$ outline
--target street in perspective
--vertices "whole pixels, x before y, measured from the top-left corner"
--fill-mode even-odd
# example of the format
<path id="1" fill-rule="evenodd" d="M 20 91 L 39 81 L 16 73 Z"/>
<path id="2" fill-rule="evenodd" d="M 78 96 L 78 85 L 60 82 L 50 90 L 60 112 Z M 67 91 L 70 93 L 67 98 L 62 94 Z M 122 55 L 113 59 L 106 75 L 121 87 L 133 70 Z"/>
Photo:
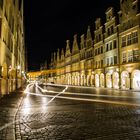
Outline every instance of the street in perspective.
<path id="1" fill-rule="evenodd" d="M 0 140 L 140 140 L 140 0 L 80 0 L 51 1 L 23 0 L 0 0 Z"/>
<path id="2" fill-rule="evenodd" d="M 18 105 L 14 102 L 15 98 L 12 98 L 12 94 L 6 97 L 8 102 L 12 102 L 12 104 L 6 107 L 2 111 L 2 105 L 0 114 L 1 118 L 1 124 L 5 123 L 5 127 L 1 127 L 0 139 L 6 139 L 10 140 L 14 138 L 14 139 L 19 140 L 55 140 L 63 139 L 88 140 L 92 139 L 107 140 L 121 140 L 127 139 L 134 140 L 139 139 L 140 135 L 140 97 L 138 91 L 114 90 L 110 89 L 110 90 L 104 88 L 100 89 L 88 87 L 83 87 L 63 85 L 49 84 L 41 84 L 41 85 L 36 82 L 27 85 L 24 91 L 20 89 L 16 95 L 18 99 L 19 104 Z M 11 112 L 11 108 L 16 111 L 15 117 L 10 119 Z"/>

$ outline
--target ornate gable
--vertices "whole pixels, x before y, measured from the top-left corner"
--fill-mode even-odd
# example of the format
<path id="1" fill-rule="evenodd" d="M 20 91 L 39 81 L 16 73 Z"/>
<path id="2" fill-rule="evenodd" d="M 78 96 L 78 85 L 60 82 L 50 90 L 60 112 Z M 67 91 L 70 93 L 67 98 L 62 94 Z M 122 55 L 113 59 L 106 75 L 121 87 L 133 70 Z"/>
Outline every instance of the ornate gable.
<path id="1" fill-rule="evenodd" d="M 74 35 L 73 45 L 72 50 L 72 54 L 78 53 L 79 51 L 77 40 L 77 35 Z"/>
<path id="2" fill-rule="evenodd" d="M 66 42 L 66 52 L 65 56 L 67 57 L 71 55 L 70 48 L 70 41 L 68 39 Z"/>
<path id="3" fill-rule="evenodd" d="M 64 49 L 62 49 L 61 52 L 61 60 L 64 60 Z"/>
<path id="4" fill-rule="evenodd" d="M 86 47 L 92 47 L 92 38 L 90 28 L 90 26 L 88 26 L 86 39 Z"/>

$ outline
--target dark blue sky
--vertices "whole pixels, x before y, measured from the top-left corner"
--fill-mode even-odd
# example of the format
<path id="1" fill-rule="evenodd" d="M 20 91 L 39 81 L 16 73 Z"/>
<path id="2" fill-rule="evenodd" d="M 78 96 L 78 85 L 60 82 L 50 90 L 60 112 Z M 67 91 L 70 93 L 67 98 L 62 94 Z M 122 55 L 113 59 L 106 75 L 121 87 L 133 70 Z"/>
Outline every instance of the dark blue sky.
<path id="1" fill-rule="evenodd" d="M 119 9 L 119 0 L 87 0 L 83 1 L 77 0 L 69 0 L 61 1 L 55 0 L 48 1 L 44 0 L 40 1 L 34 0 L 24 0 L 24 14 L 25 20 L 24 18 L 25 24 L 25 43 L 27 48 L 28 62 L 28 70 L 38 70 L 40 66 L 40 64 L 47 60 L 49 61 L 51 52 L 53 52 L 57 50 L 57 48 L 64 48 L 66 44 L 66 40 L 68 39 L 71 41 L 71 45 L 72 45 L 73 37 L 74 34 L 77 34 L 79 39 L 81 34 L 86 33 L 87 27 L 89 24 L 91 27 L 92 32 L 94 29 L 94 23 L 96 18 L 101 17 L 105 22 L 105 11 L 106 11 L 108 7 L 112 6 L 116 9 L 116 15 Z"/>

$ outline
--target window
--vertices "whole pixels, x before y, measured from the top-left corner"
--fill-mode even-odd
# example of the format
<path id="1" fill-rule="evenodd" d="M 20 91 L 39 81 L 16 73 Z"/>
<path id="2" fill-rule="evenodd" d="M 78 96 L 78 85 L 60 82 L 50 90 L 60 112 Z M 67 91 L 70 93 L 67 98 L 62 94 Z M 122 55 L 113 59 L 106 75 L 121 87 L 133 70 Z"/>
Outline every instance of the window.
<path id="1" fill-rule="evenodd" d="M 101 34 L 99 34 L 99 41 L 101 41 Z"/>
<path id="2" fill-rule="evenodd" d="M 138 32 L 133 32 L 132 35 L 132 43 L 138 43 Z"/>
<path id="3" fill-rule="evenodd" d="M 110 29 L 108 27 L 107 32 L 109 36 L 110 34 Z"/>
<path id="4" fill-rule="evenodd" d="M 100 48 L 98 48 L 98 54 L 100 54 Z"/>
<path id="5" fill-rule="evenodd" d="M 106 53 L 108 50 L 108 44 L 106 44 Z"/>
<path id="6" fill-rule="evenodd" d="M 109 58 L 107 58 L 106 62 L 108 63 L 106 63 L 108 67 L 109 65 Z"/>
<path id="7" fill-rule="evenodd" d="M 112 50 L 112 42 L 110 42 L 110 50 Z"/>
<path id="8" fill-rule="evenodd" d="M 101 60 L 101 67 L 103 67 L 103 60 Z"/>
<path id="9" fill-rule="evenodd" d="M 15 5 L 15 0 L 13 0 L 13 4 Z"/>
<path id="10" fill-rule="evenodd" d="M 122 53 L 122 62 L 125 63 L 126 61 L 126 52 Z"/>
<path id="11" fill-rule="evenodd" d="M 96 34 L 96 42 L 98 42 L 98 36 Z"/>
<path id="12" fill-rule="evenodd" d="M 132 40 L 132 35 L 130 33 L 127 37 L 127 45 L 131 45 L 132 43 L 131 44 Z"/>
<path id="13" fill-rule="evenodd" d="M 126 45 L 126 36 L 122 37 L 122 47 L 125 47 Z"/>
<path id="14" fill-rule="evenodd" d="M 97 54 L 97 49 L 95 49 L 95 57 Z"/>
<path id="15" fill-rule="evenodd" d="M 103 46 L 101 46 L 101 55 L 103 52 Z"/>
<path id="16" fill-rule="evenodd" d="M 115 39 L 113 42 L 113 46 L 115 50 L 117 48 L 117 44 Z"/>
<path id="17" fill-rule="evenodd" d="M 113 24 L 111 27 L 111 33 L 112 35 L 114 31 L 113 28 Z"/>
<path id="18" fill-rule="evenodd" d="M 100 61 L 97 62 L 99 63 L 98 66 L 100 69 L 101 65 Z"/>
<path id="19" fill-rule="evenodd" d="M 114 56 L 114 64 L 117 64 L 117 56 Z"/>
<path id="20" fill-rule="evenodd" d="M 0 6 L 3 10 L 3 0 L 0 0 Z"/>
<path id="21" fill-rule="evenodd" d="M 132 9 L 135 10 L 136 10 L 136 5 L 133 5 Z"/>
<path id="22" fill-rule="evenodd" d="M 132 62 L 133 60 L 133 51 L 129 51 L 128 54 L 128 62 Z"/>
<path id="23" fill-rule="evenodd" d="M 113 57 L 111 57 L 110 60 L 110 65 L 113 65 Z"/>
<path id="24" fill-rule="evenodd" d="M 133 57 L 134 61 L 139 61 L 139 50 L 134 50 L 133 53 Z"/>
<path id="25" fill-rule="evenodd" d="M 96 60 L 96 62 L 96 69 L 98 64 Z"/>
<path id="26" fill-rule="evenodd" d="M 92 50 L 89 52 L 90 56 L 91 58 L 92 56 Z"/>
<path id="27" fill-rule="evenodd" d="M 122 47 L 126 47 L 124 46 L 129 45 L 136 43 L 138 43 L 138 32 L 136 32 L 138 31 L 134 32 L 126 36 L 122 37 Z M 126 43 L 127 40 L 127 45 Z"/>
<path id="28" fill-rule="evenodd" d="M 21 9 L 22 0 L 19 0 L 19 12 Z"/>

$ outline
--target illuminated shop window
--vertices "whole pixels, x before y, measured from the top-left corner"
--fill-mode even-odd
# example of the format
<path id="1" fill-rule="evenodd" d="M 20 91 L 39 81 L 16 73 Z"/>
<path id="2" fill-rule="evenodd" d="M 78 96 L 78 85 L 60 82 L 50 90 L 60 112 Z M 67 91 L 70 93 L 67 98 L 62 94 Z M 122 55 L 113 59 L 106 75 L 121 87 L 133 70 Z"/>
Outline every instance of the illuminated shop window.
<path id="1" fill-rule="evenodd" d="M 99 75 L 97 73 L 95 76 L 95 86 L 98 87 L 99 87 L 99 81 L 100 83 Z"/>
<path id="2" fill-rule="evenodd" d="M 129 89 L 130 87 L 130 82 L 129 73 L 127 71 L 123 71 L 121 75 L 121 85 L 122 89 Z"/>
<path id="3" fill-rule="evenodd" d="M 140 89 L 140 71 L 139 70 L 135 70 L 133 73 L 133 88 L 136 89 Z"/>
<path id="4" fill-rule="evenodd" d="M 104 76 L 103 72 L 100 76 L 100 86 L 103 87 L 104 87 Z"/>

